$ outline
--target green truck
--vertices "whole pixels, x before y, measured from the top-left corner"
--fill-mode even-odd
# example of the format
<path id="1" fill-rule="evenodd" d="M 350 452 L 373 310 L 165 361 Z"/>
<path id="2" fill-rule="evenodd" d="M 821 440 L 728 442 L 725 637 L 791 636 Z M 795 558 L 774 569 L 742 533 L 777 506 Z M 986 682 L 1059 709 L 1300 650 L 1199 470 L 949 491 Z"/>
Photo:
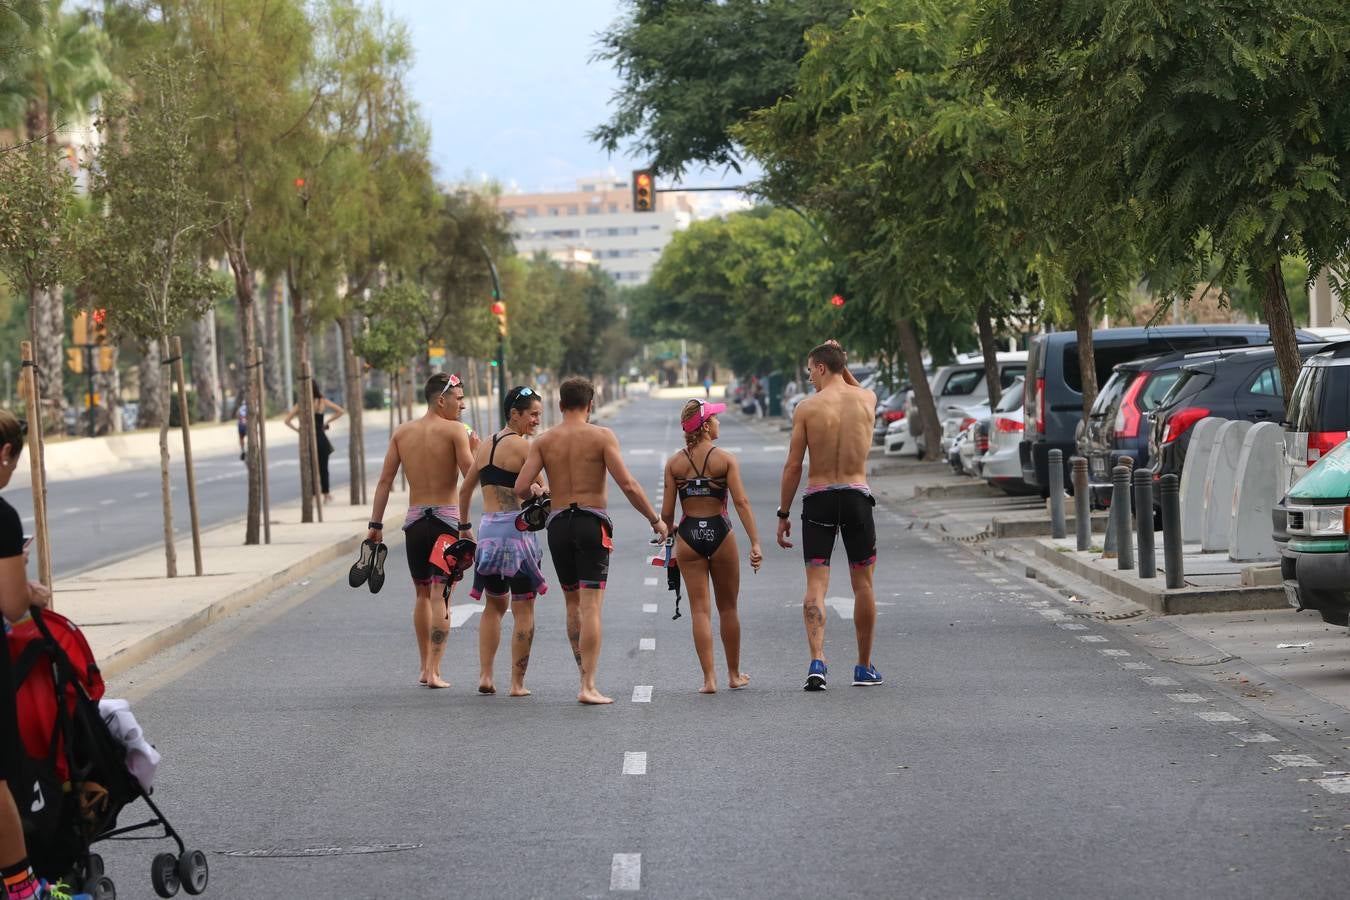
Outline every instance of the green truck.
<path id="1" fill-rule="evenodd" d="M 1327 623 L 1345 626 L 1350 622 L 1350 453 L 1350 440 L 1343 440 L 1308 469 L 1274 511 L 1275 540 L 1280 544 L 1283 585 L 1290 605 L 1299 610 L 1317 610 Z"/>

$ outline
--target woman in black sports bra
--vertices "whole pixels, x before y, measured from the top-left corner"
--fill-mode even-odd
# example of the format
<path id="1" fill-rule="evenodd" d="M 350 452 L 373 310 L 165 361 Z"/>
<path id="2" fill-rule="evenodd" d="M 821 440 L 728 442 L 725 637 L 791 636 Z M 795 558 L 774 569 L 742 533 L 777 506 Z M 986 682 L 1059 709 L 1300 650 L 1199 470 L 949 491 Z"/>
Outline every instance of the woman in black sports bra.
<path id="1" fill-rule="evenodd" d="M 528 437 L 538 429 L 542 407 L 539 395 L 530 387 L 518 386 L 507 393 L 504 404 L 508 427 L 480 443 L 460 491 L 460 508 L 464 523 L 472 523 L 470 514 L 474 491 L 481 484 L 485 509 L 477 536 L 474 583 L 469 596 L 476 600 L 486 595 L 479 633 L 480 671 L 479 693 L 496 694 L 492 664 L 500 642 L 502 621 L 509 603 L 512 614 L 510 697 L 529 696 L 524 681 L 534 634 L 534 598 L 548 589 L 541 569 L 542 553 L 535 533 L 517 527 L 519 504 L 513 492 L 517 477 L 529 452 Z M 544 493 L 542 478 L 535 486 L 537 495 Z"/>
<path id="2" fill-rule="evenodd" d="M 727 513 L 728 495 L 734 504 L 751 543 L 749 562 L 757 573 L 763 558 L 751 506 L 745 491 L 735 457 L 714 447 L 719 431 L 717 416 L 726 406 L 691 399 L 680 414 L 687 447 L 670 458 L 665 468 L 665 488 L 662 517 L 677 536 L 675 548 L 678 565 L 687 589 L 695 647 L 705 680 L 700 693 L 716 692 L 709 578 L 719 615 L 720 631 L 729 672 L 728 682 L 731 689 L 742 688 L 750 678 L 740 671 L 740 627 L 737 609 L 740 573 L 736 542 Z M 677 528 L 674 524 L 675 497 L 678 493 L 684 515 Z"/>

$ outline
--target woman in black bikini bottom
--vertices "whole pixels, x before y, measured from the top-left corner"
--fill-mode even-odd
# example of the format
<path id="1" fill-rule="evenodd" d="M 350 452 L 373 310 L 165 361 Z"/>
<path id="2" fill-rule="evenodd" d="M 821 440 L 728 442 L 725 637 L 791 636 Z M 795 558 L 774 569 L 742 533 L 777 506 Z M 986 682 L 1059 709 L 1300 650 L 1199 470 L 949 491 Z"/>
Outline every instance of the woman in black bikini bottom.
<path id="1" fill-rule="evenodd" d="M 749 562 L 757 573 L 763 558 L 752 510 L 741 479 L 738 463 L 732 454 L 716 452 L 714 442 L 719 434 L 718 415 L 726 406 L 693 399 L 683 408 L 681 420 L 687 446 L 668 461 L 665 470 L 665 488 L 662 517 L 677 535 L 675 551 L 681 575 L 687 587 L 694 642 L 703 675 L 702 693 L 716 692 L 711 615 L 713 596 L 717 607 L 730 689 L 742 688 L 750 679 L 740 669 L 740 626 L 737 608 L 740 578 L 738 552 L 727 510 L 728 496 L 734 504 L 751 543 Z M 675 495 L 679 495 L 684 517 L 674 529 Z"/>

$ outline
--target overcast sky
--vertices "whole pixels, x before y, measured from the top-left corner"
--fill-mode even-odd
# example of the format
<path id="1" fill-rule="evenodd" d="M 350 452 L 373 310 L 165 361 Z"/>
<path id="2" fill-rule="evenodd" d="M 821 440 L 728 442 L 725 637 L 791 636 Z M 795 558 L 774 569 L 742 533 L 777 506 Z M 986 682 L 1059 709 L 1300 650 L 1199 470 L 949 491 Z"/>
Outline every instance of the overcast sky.
<path id="1" fill-rule="evenodd" d="M 596 36 L 622 15 L 622 0 L 384 0 L 387 9 L 410 26 L 416 53 L 411 85 L 433 133 L 432 157 L 442 181 L 488 178 L 528 191 L 568 189 L 580 178 L 613 169 L 624 175 L 638 164 L 625 154 L 608 155 L 586 137 L 589 131 L 609 118 L 608 105 L 619 80 L 609 63 L 588 61 L 596 46 Z M 744 175 L 712 173 L 686 175 L 685 184 L 742 183 Z"/>

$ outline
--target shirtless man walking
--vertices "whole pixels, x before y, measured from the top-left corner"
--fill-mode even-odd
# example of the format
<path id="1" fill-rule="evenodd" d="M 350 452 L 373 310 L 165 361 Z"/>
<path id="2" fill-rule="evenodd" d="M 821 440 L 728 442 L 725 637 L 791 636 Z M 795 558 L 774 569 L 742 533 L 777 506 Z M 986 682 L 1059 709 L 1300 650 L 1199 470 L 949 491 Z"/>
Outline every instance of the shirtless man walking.
<path id="1" fill-rule="evenodd" d="M 802 476 L 804 456 L 809 453 L 809 468 L 802 506 L 802 541 L 806 570 L 804 618 L 811 659 L 804 690 L 824 691 L 828 670 L 824 657 L 825 614 L 824 603 L 836 534 L 842 534 L 855 599 L 854 614 L 858 653 L 852 685 L 861 686 L 881 685 L 884 679 L 870 662 L 876 613 L 873 585 L 876 545 L 873 509 L 875 502 L 866 483 L 866 460 L 870 449 L 876 402 L 875 394 L 861 387 L 846 366 L 846 356 L 837 342 L 829 341 L 813 349 L 808 356 L 808 370 L 816 393 L 802 401 L 795 412 L 790 447 L 782 476 L 777 537 L 780 547 L 791 548 L 790 508 Z"/>
<path id="2" fill-rule="evenodd" d="M 607 474 L 612 477 L 634 508 L 646 518 L 658 538 L 665 541 L 667 528 L 624 463 L 617 438 L 611 430 L 588 423 L 595 387 L 584 379 L 574 378 L 563 382 L 559 389 L 559 405 L 563 421 L 535 440 L 515 483 L 515 495 L 522 500 L 530 498 L 541 470 L 546 473 L 553 505 L 547 526 L 549 548 L 565 599 L 567 631 L 580 672 L 579 702 L 586 704 L 610 704 L 613 699 L 600 693 L 595 684 L 602 639 L 601 617 L 614 529 L 607 513 Z"/>
<path id="3" fill-rule="evenodd" d="M 440 676 L 440 663 L 450 631 L 449 604 L 442 602 L 441 595 L 447 576 L 428 561 L 436 541 L 443 533 L 458 536 L 460 528 L 457 494 L 458 477 L 467 471 L 473 459 L 467 429 L 458 419 L 464 408 L 463 391 L 458 376 L 439 373 L 427 380 L 424 393 L 429 409 L 422 418 L 401 424 L 393 433 L 375 494 L 368 536 L 371 541 L 382 541 L 383 517 L 395 477 L 402 465 L 409 487 L 409 506 L 403 526 L 409 569 L 417 593 L 413 618 L 421 665 L 420 683 L 434 689 L 451 686 Z"/>

